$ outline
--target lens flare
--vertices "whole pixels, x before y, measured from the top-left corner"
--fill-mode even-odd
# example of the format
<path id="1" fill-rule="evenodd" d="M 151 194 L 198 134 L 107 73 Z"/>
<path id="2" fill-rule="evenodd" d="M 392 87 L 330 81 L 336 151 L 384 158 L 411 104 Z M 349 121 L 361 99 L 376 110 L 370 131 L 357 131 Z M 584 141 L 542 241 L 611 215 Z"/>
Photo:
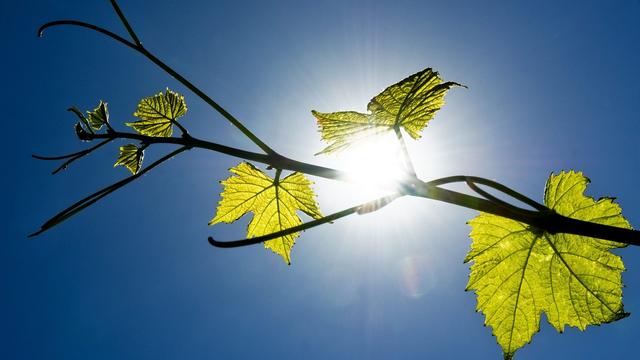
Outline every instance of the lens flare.
<path id="1" fill-rule="evenodd" d="M 406 257 L 399 261 L 398 268 L 400 290 L 405 296 L 416 299 L 434 290 L 437 284 L 437 280 L 433 272 L 429 269 L 430 262 L 427 256 L 421 255 Z"/>

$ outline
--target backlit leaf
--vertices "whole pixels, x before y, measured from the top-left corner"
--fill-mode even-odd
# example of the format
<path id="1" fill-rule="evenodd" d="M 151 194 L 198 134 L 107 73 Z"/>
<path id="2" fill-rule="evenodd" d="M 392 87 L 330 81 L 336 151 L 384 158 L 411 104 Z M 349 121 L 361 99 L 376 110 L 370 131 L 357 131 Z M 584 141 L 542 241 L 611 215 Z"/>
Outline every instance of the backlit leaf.
<path id="1" fill-rule="evenodd" d="M 109 120 L 109 114 L 107 104 L 101 100 L 98 106 L 92 111 L 87 111 L 87 115 L 86 120 L 91 128 L 92 130 L 96 131 L 101 130 L 102 126 L 107 124 Z"/>
<path id="2" fill-rule="evenodd" d="M 316 111 L 312 111 L 313 116 L 315 116 L 320 127 L 322 139 L 331 144 L 317 154 L 324 153 L 329 153 L 343 149 L 360 140 L 379 133 L 388 131 L 392 128 L 388 125 L 383 125 L 372 123 L 370 115 L 360 113 L 351 111 L 344 112 L 324 113 L 320 113 Z"/>
<path id="3" fill-rule="evenodd" d="M 624 244 L 571 234 L 551 234 L 543 232 L 523 223 L 490 214 L 482 213 L 470 221 L 472 245 L 465 261 L 474 261 L 466 290 L 475 290 L 478 302 L 477 309 L 485 314 L 485 324 L 491 326 L 506 359 L 511 358 L 517 349 L 528 343 L 539 328 L 541 313 L 545 313 L 550 324 L 561 333 L 567 324 L 583 330 L 589 325 L 596 325 L 614 321 L 626 316 L 622 302 L 622 287 L 621 272 L 625 270 L 621 258 L 608 250 L 625 246 Z M 545 205 L 562 215 L 577 219 L 624 228 L 632 228 L 621 213 L 621 208 L 609 198 L 596 200 L 583 194 L 589 181 L 582 173 L 570 171 L 550 176 L 545 189 Z"/>
<path id="4" fill-rule="evenodd" d="M 221 222 L 232 223 L 248 212 L 253 212 L 253 217 L 248 226 L 247 233 L 248 238 L 265 235 L 296 226 L 302 223 L 295 211 L 299 210 L 316 219 L 322 217 L 311 188 L 311 182 L 301 173 L 296 172 L 278 181 L 273 179 L 249 163 L 244 162 L 229 170 L 235 175 L 221 182 L 224 188 L 215 216 L 208 224 L 213 225 Z M 265 247 L 282 256 L 286 263 L 290 264 L 290 253 L 299 232 L 264 242 Z"/>
<path id="5" fill-rule="evenodd" d="M 387 88 L 369 102 L 368 107 L 369 115 L 351 111 L 329 113 L 311 112 L 317 119 L 322 138 L 330 144 L 319 153 L 328 153 L 343 149 L 356 142 L 369 136 L 392 130 L 396 127 L 404 129 L 414 139 L 421 137 L 420 133 L 435 114 L 444 104 L 444 96 L 449 89 L 454 86 L 464 86 L 454 82 L 444 82 L 432 68 L 427 68 Z"/>
<path id="6" fill-rule="evenodd" d="M 463 85 L 453 82 L 443 82 L 436 72 L 429 68 L 410 76 L 396 84 L 390 86 L 370 101 L 367 107 L 378 123 L 390 123 L 401 126 L 414 139 L 421 137 L 420 133 L 435 114 L 444 104 L 444 96 L 451 87 Z"/>
<path id="7" fill-rule="evenodd" d="M 127 168 L 132 174 L 138 173 L 142 165 L 144 154 L 144 150 L 140 148 L 133 144 L 128 144 L 119 148 L 120 152 L 117 160 L 113 167 L 119 166 L 123 166 Z"/>
<path id="8" fill-rule="evenodd" d="M 173 125 L 179 117 L 183 116 L 187 112 L 187 107 L 183 96 L 166 88 L 165 93 L 160 92 L 157 95 L 142 99 L 139 103 L 136 111 L 133 115 L 141 120 L 125 124 L 131 127 L 139 133 L 144 135 L 158 137 L 171 137 L 173 132 Z"/>

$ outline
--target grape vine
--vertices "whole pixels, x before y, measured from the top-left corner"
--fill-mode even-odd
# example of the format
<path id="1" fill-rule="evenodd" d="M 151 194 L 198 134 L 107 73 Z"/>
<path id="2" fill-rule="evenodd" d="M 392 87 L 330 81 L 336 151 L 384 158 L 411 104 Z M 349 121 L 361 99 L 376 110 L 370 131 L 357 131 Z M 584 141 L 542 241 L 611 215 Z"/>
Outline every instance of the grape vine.
<path id="1" fill-rule="evenodd" d="M 230 170 L 232 175 L 222 182 L 223 190 L 216 214 L 209 225 L 232 222 L 249 212 L 254 213 L 247 232 L 240 240 L 224 241 L 209 237 L 209 244 L 219 248 L 231 248 L 262 243 L 290 265 L 292 247 L 302 231 L 354 214 L 363 214 L 378 210 L 399 197 L 412 196 L 440 201 L 480 211 L 480 215 L 470 221 L 472 243 L 471 250 L 465 261 L 473 262 L 467 290 L 475 290 L 478 298 L 477 309 L 483 312 L 506 358 L 512 358 L 517 349 L 529 342 L 539 327 L 541 313 L 545 312 L 552 325 L 560 332 L 567 325 L 581 328 L 622 319 L 628 315 L 623 309 L 621 273 L 624 268 L 621 258 L 608 250 L 629 245 L 640 245 L 640 232 L 633 229 L 616 203 L 610 198 L 595 200 L 583 194 L 589 181 L 582 173 L 573 170 L 550 175 L 545 190 L 544 203 L 540 203 L 502 184 L 480 177 L 461 175 L 426 181 L 419 178 L 405 144 L 405 134 L 416 141 L 444 103 L 446 92 L 465 85 L 450 81 L 445 82 L 435 70 L 426 68 L 386 88 L 369 102 L 366 113 L 347 111 L 327 113 L 312 111 L 323 139 L 328 145 L 317 154 L 345 151 L 360 141 L 386 133 L 394 134 L 401 150 L 399 158 L 405 172 L 387 195 L 328 215 L 322 215 L 307 175 L 342 181 L 355 181 L 349 172 L 298 161 L 277 152 L 219 104 L 145 47 L 115 0 L 110 1 L 130 39 L 98 26 L 78 20 L 57 20 L 42 25 L 38 31 L 39 36 L 52 27 L 73 26 L 97 32 L 137 52 L 166 72 L 228 121 L 262 151 L 253 152 L 205 140 L 192 135 L 182 121 L 187 115 L 187 104 L 183 96 L 169 89 L 141 99 L 133 115 L 137 119 L 124 124 L 131 130 L 122 130 L 110 122 L 108 103 L 100 101 L 96 108 L 85 113 L 74 107 L 68 110 L 78 118 L 74 128 L 80 141 L 97 143 L 81 151 L 59 156 L 32 156 L 38 160 L 63 161 L 52 173 L 57 174 L 75 162 L 117 140 L 126 140 L 130 143 L 120 147 L 115 166 L 124 166 L 131 175 L 75 202 L 46 221 L 30 237 L 42 234 L 172 158 L 193 149 L 217 152 L 244 160 Z M 161 145 L 175 147 L 152 163 L 144 164 L 145 152 L 158 149 Z M 453 183 L 466 183 L 472 195 L 442 187 Z M 276 170 L 273 178 L 251 162 L 266 165 L 266 170 Z M 303 223 L 297 212 L 306 213 L 312 220 Z M 526 206 L 519 206 L 503 199 L 507 197 Z"/>

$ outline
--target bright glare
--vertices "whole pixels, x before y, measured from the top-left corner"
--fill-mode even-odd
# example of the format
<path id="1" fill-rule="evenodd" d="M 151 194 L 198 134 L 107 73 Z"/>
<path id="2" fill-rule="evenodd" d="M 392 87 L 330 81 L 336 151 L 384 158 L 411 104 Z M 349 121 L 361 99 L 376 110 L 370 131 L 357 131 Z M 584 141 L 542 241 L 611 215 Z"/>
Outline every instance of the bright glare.
<path id="1" fill-rule="evenodd" d="M 406 176 L 406 172 L 403 165 L 402 150 L 392 132 L 381 136 L 374 136 L 369 139 L 363 140 L 336 155 L 336 159 L 339 168 L 343 169 L 349 173 L 352 181 L 357 184 L 357 186 L 358 198 L 362 197 L 371 199 L 388 194 L 394 190 L 396 184 Z"/>

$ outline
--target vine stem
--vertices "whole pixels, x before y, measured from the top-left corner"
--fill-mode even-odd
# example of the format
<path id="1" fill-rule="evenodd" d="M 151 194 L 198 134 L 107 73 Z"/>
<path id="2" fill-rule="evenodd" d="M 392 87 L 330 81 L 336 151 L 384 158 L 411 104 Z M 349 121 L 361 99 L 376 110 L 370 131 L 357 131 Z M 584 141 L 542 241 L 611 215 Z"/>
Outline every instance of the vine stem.
<path id="1" fill-rule="evenodd" d="M 223 248 L 232 248 L 252 245 L 257 244 L 280 237 L 306 230 L 320 225 L 331 222 L 355 213 L 360 213 L 361 210 L 371 204 L 385 204 L 393 200 L 399 196 L 399 194 L 391 194 L 366 203 L 351 207 L 309 222 L 269 234 L 261 236 L 239 240 L 231 241 L 218 241 L 211 236 L 207 239 L 212 246 Z"/>
<path id="2" fill-rule="evenodd" d="M 59 156 L 53 156 L 47 157 L 33 154 L 32 157 L 39 160 L 57 160 L 68 159 L 63 163 L 59 167 L 52 171 L 52 175 L 56 174 L 62 170 L 66 169 L 71 163 L 85 156 L 103 146 L 112 141 L 115 138 L 109 138 L 89 148 L 73 153 L 65 155 Z"/>
<path id="3" fill-rule="evenodd" d="M 370 202 L 374 203 L 378 202 L 384 204 L 402 195 L 410 195 L 428 198 L 500 216 L 522 222 L 552 234 L 565 233 L 608 240 L 636 246 L 640 246 L 640 232 L 632 229 L 621 228 L 574 219 L 560 215 L 545 207 L 545 211 L 526 211 L 503 202 L 497 204 L 492 201 L 441 188 L 428 182 L 422 182 L 419 186 L 415 187 L 412 193 L 390 195 Z M 360 211 L 368 204 L 362 204 L 294 227 L 258 237 L 224 242 L 209 236 L 209 243 L 214 246 L 224 248 L 246 246 L 270 240 L 293 233 L 306 230 Z M 470 178 L 485 182 L 494 183 L 490 180 L 476 177 L 470 177 L 462 175 L 454 178 L 466 179 L 467 184 L 471 183 Z M 436 179 L 432 183 L 444 182 L 452 183 L 451 178 Z M 469 186 L 477 191 L 477 186 Z M 524 195 L 516 193 L 519 197 Z M 487 193 L 481 190 L 480 193 Z"/>
<path id="4" fill-rule="evenodd" d="M 329 179 L 348 181 L 352 177 L 348 172 L 307 163 L 294 160 L 278 154 L 266 154 L 253 152 L 232 147 L 200 139 L 190 135 L 181 137 L 154 137 L 133 133 L 113 131 L 105 134 L 87 134 L 86 136 L 91 139 L 127 139 L 136 140 L 148 144 L 172 144 L 186 146 L 208 150 L 240 158 L 265 164 L 277 169 L 283 169 L 300 172 Z"/>
<path id="5" fill-rule="evenodd" d="M 110 2 L 115 11 L 118 16 L 129 34 L 134 41 L 137 46 L 141 47 L 143 45 L 142 44 L 132 27 L 130 25 L 124 14 L 115 0 L 110 0 Z"/>
<path id="6" fill-rule="evenodd" d="M 106 196 L 140 177 L 154 168 L 184 151 L 191 149 L 185 145 L 171 152 L 149 165 L 139 172 L 104 188 L 78 201 L 65 209 L 44 223 L 39 230 L 27 236 L 30 237 L 34 237 L 63 222 L 82 210 L 95 203 Z"/>
<path id="7" fill-rule="evenodd" d="M 84 156 L 85 155 L 113 140 L 113 138 L 109 138 L 89 148 L 72 153 L 58 156 L 44 156 L 33 154 L 32 157 L 39 160 L 60 160 L 78 157 Z"/>
<path id="8" fill-rule="evenodd" d="M 417 176 L 416 172 L 405 142 L 399 126 L 394 126 L 393 128 L 396 135 L 396 138 L 398 142 L 402 152 L 402 157 L 404 164 L 405 169 L 414 177 Z"/>
<path id="9" fill-rule="evenodd" d="M 427 182 L 419 180 L 416 175 L 399 128 L 394 128 L 403 151 L 403 160 L 411 175 L 397 184 L 400 195 L 410 195 L 437 200 L 501 216 L 526 223 L 551 233 L 560 232 L 599 238 L 636 245 L 640 245 L 640 232 L 572 219 L 560 215 L 506 187 L 486 179 L 464 176 L 451 177 Z M 146 49 L 129 23 L 115 0 L 111 0 L 112 5 L 134 43 L 110 31 L 92 24 L 75 20 L 59 20 L 46 23 L 37 30 L 40 37 L 47 28 L 64 25 L 77 26 L 92 30 L 111 38 L 140 53 L 190 90 L 223 116 L 262 150 L 264 154 L 251 152 L 193 138 L 180 126 L 183 136 L 179 138 L 153 138 L 137 134 L 121 133 L 110 128 L 107 134 L 87 134 L 88 137 L 108 139 L 121 138 L 138 139 L 147 145 L 155 143 L 168 143 L 182 145 L 182 147 L 170 153 L 148 166 L 138 173 L 113 184 L 75 203 L 43 224 L 40 230 L 30 235 L 35 236 L 60 223 L 176 155 L 186 150 L 197 147 L 267 164 L 281 171 L 285 169 L 322 177 L 341 180 L 349 180 L 347 173 L 294 160 L 278 154 L 261 140 L 232 115 L 197 87 Z M 476 186 L 476 183 L 487 185 L 535 208 L 537 212 L 519 208 L 498 199 Z M 462 180 L 482 198 L 442 188 L 438 185 Z M 300 225 L 294 229 L 282 230 L 294 232 L 318 225 L 328 217 Z M 359 205 L 331 215 L 342 217 L 362 209 Z M 76 157 L 73 154 L 69 157 L 73 160 L 82 156 Z M 264 236 L 278 237 L 274 234 Z"/>
<path id="10" fill-rule="evenodd" d="M 429 181 L 429 184 L 437 186 L 458 182 L 476 183 L 488 186 L 494 189 L 510 196 L 517 200 L 530 206 L 540 211 L 545 211 L 549 210 L 547 207 L 501 184 L 491 180 L 479 177 L 462 175 L 463 176 L 451 176 Z"/>
<path id="11" fill-rule="evenodd" d="M 38 35 L 42 37 L 45 30 L 52 27 L 65 25 L 83 27 L 97 32 L 117 41 L 141 54 L 158 66 L 168 74 L 181 83 L 219 113 L 244 134 L 248 138 L 262 150 L 267 154 L 276 154 L 276 152 L 254 134 L 237 119 L 221 106 L 201 90 L 145 48 L 139 41 L 135 44 L 110 31 L 95 25 L 76 20 L 58 20 L 43 24 L 38 30 Z M 127 21 L 125 27 L 131 29 Z M 120 20 L 124 19 L 124 15 L 122 15 Z"/>
<path id="12" fill-rule="evenodd" d="M 573 219 L 560 215 L 520 193 L 494 181 L 478 177 L 458 175 L 425 182 L 415 177 L 408 177 L 397 184 L 397 191 L 402 194 L 431 199 L 448 203 L 508 218 L 528 224 L 551 233 L 556 233 L 560 232 L 593 237 L 635 245 L 640 245 L 640 231 L 620 228 Z M 180 145 L 191 148 L 198 148 L 223 153 L 228 155 L 269 165 L 274 168 L 300 172 L 310 175 L 336 180 L 347 181 L 352 181 L 353 177 L 347 172 L 298 161 L 279 155 L 269 155 L 247 151 L 199 139 L 191 136 L 178 138 L 151 137 L 134 133 L 112 132 L 104 134 L 91 134 L 87 136 L 95 139 L 120 138 L 137 140 L 149 144 L 160 143 Z M 487 199 L 484 194 L 478 197 L 439 187 L 454 182 L 477 183 L 491 187 L 512 197 L 532 207 L 538 211 L 525 210 L 503 202 L 498 204 L 492 199 Z"/>

